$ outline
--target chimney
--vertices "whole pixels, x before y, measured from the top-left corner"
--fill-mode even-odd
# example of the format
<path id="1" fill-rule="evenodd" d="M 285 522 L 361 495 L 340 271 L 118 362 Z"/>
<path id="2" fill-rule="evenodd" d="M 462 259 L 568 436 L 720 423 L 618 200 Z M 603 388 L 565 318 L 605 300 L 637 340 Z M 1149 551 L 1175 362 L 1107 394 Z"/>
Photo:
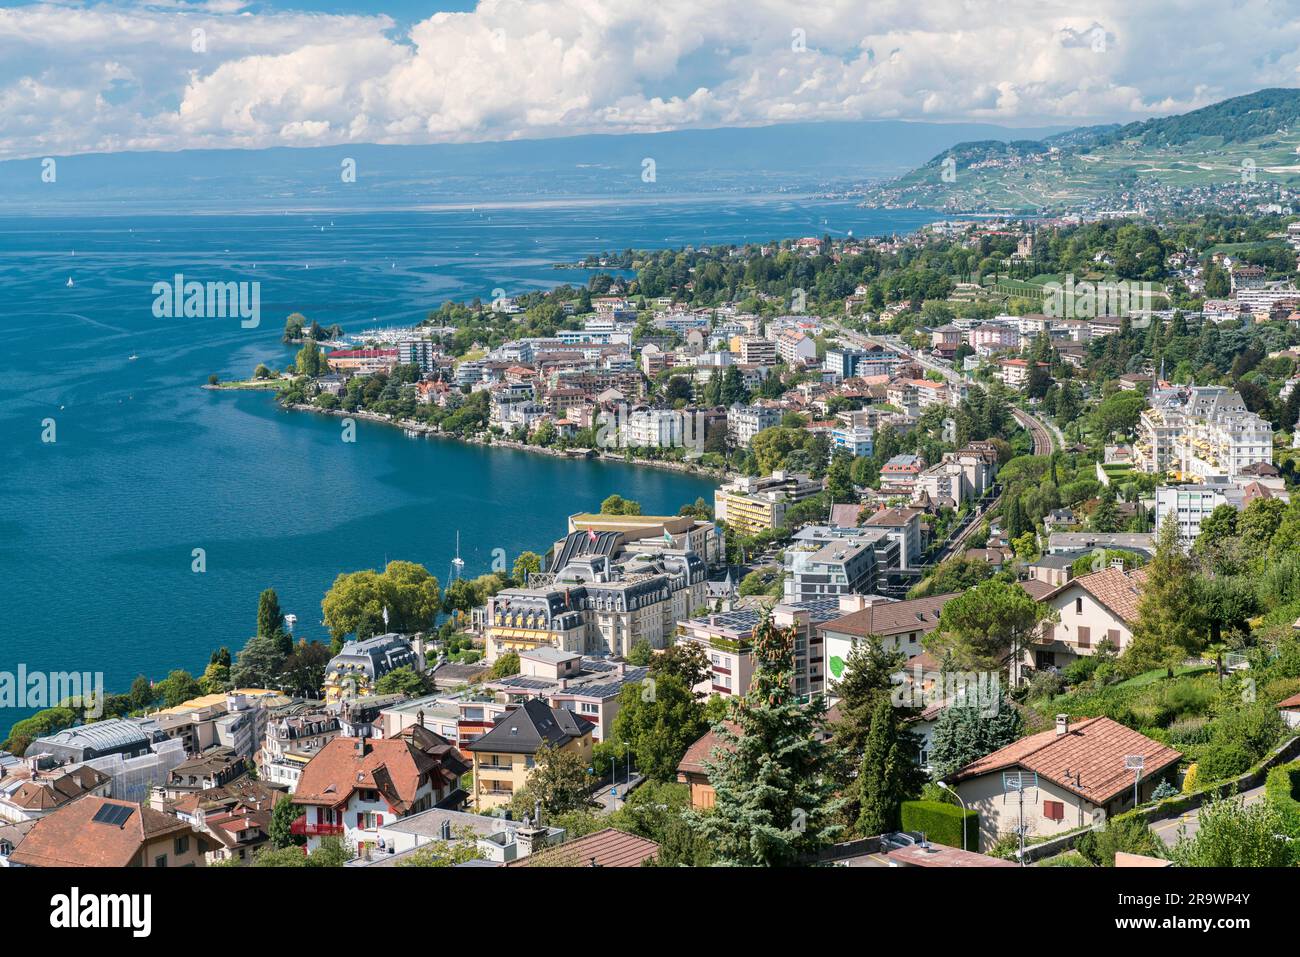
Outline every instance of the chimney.
<path id="1" fill-rule="evenodd" d="M 626 663 L 623 661 L 619 661 L 617 664 L 617 674 L 621 677 L 625 676 L 626 670 Z"/>
<path id="2" fill-rule="evenodd" d="M 359 758 L 363 758 L 368 754 L 370 750 L 368 739 L 365 735 L 358 737 L 356 745 L 356 753 Z"/>
<path id="3" fill-rule="evenodd" d="M 1056 717 L 1056 732 L 1057 736 L 1062 736 L 1067 734 L 1069 730 L 1069 722 L 1068 715 L 1059 713 Z"/>

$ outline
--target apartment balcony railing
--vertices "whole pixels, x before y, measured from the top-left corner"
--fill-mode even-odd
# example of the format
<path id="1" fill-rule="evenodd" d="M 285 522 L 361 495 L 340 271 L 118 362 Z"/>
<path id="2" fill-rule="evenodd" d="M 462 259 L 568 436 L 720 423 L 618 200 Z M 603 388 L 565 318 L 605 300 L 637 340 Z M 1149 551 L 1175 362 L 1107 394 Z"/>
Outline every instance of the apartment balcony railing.
<path id="1" fill-rule="evenodd" d="M 341 836 L 344 832 L 343 824 L 323 823 L 308 823 L 305 814 L 292 822 L 290 830 L 293 835 L 312 837 Z"/>

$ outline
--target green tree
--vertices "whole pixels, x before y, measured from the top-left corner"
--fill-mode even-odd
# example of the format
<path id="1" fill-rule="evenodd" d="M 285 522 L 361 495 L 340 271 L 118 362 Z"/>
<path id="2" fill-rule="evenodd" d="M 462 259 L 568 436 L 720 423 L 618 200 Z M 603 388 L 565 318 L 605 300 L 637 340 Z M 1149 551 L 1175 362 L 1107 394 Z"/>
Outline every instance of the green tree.
<path id="1" fill-rule="evenodd" d="M 641 515 L 641 506 L 637 501 L 624 499 L 621 495 L 613 494 L 601 502 L 601 514 L 612 515 Z"/>
<path id="2" fill-rule="evenodd" d="M 230 680 L 235 687 L 274 687 L 279 681 L 279 676 L 285 658 L 277 636 L 254 636 L 244 645 L 230 671 Z"/>
<path id="3" fill-rule="evenodd" d="M 832 743 L 838 752 L 837 763 L 842 767 L 856 769 L 864 757 L 873 715 L 880 700 L 890 700 L 894 676 L 903 670 L 908 657 L 902 651 L 887 649 L 879 637 L 873 635 L 852 645 L 847 660 L 832 659 L 827 668 L 836 680 L 835 693 L 840 698 L 838 706 L 839 719 L 829 725 Z"/>
<path id="4" fill-rule="evenodd" d="M 991 578 L 949 601 L 942 609 L 939 628 L 926 637 L 925 645 L 940 655 L 950 654 L 963 666 L 973 670 L 1001 669 L 1008 674 L 1013 685 L 1018 684 L 1027 648 L 1035 639 L 1042 623 L 1053 616 L 1051 609 L 1038 603 L 1019 584 Z"/>
<path id="5" fill-rule="evenodd" d="M 131 684 L 129 694 L 129 705 L 132 711 L 142 711 L 152 706 L 157 699 L 157 695 L 150 680 L 145 675 L 138 675 Z"/>
<path id="6" fill-rule="evenodd" d="M 527 777 L 523 805 L 530 810 L 534 802 L 539 802 L 548 813 L 554 815 L 582 809 L 590 805 L 589 791 L 590 783 L 586 763 L 576 751 L 543 746 L 535 754 L 535 767 Z"/>
<path id="7" fill-rule="evenodd" d="M 510 676 L 519 674 L 521 666 L 518 652 L 508 652 L 499 656 L 490 667 L 484 677 L 488 680 L 499 680 Z"/>
<path id="8" fill-rule="evenodd" d="M 872 836 L 898 829 L 901 803 L 918 794 L 924 783 L 924 777 L 916 761 L 919 751 L 919 739 L 904 727 L 892 702 L 882 698 L 876 704 L 873 712 L 864 755 L 859 770 L 857 784 L 859 811 L 856 830 L 860 836 Z"/>
<path id="9" fill-rule="evenodd" d="M 845 803 L 835 795 L 830 766 L 830 750 L 818 734 L 824 720 L 825 704 L 819 696 L 802 705 L 791 691 L 794 668 L 794 631 L 777 627 L 766 617 L 755 630 L 752 643 L 756 671 L 749 691 L 733 704 L 733 725 L 716 725 L 719 746 L 705 763 L 709 780 L 715 791 L 715 806 L 709 814 L 692 813 L 690 821 L 713 846 L 720 863 L 742 866 L 778 866 L 798 863 L 835 839 L 844 828 L 836 821 Z"/>
<path id="10" fill-rule="evenodd" d="M 1287 509 L 1287 504 L 1276 498 L 1257 498 L 1244 509 L 1238 520 L 1238 529 L 1244 546 L 1248 553 L 1266 553 L 1281 525 Z"/>
<path id="11" fill-rule="evenodd" d="M 199 696 L 202 692 L 200 685 L 189 672 L 182 670 L 174 670 L 164 679 L 156 684 L 154 690 L 157 697 L 161 699 L 164 707 L 174 707 L 188 700 Z"/>
<path id="12" fill-rule="evenodd" d="M 693 689 L 706 681 L 712 670 L 708 657 L 701 646 L 693 642 L 672 644 L 666 649 L 652 657 L 649 664 L 649 674 L 657 680 L 667 676 L 675 676 L 688 688 Z"/>
<path id="13" fill-rule="evenodd" d="M 517 557 L 512 570 L 512 577 L 521 584 L 525 582 L 530 574 L 540 573 L 542 565 L 540 556 L 531 551 L 524 551 Z"/>
<path id="14" fill-rule="evenodd" d="M 276 635 L 284 630 L 284 617 L 278 599 L 276 591 L 272 588 L 268 588 L 261 592 L 259 599 L 257 625 L 257 635 L 263 636 Z"/>
<path id="15" fill-rule="evenodd" d="M 833 456 L 826 478 L 826 490 L 834 502 L 843 503 L 855 502 L 857 498 L 853 483 L 851 472 L 851 465 L 853 457 L 843 452 L 837 452 Z"/>
<path id="16" fill-rule="evenodd" d="M 292 833 L 291 828 L 294 821 L 304 814 L 303 808 L 294 804 L 286 795 L 273 806 L 268 834 L 274 847 L 281 848 L 300 846 L 306 844 L 306 838 Z"/>
<path id="17" fill-rule="evenodd" d="M 207 665 L 203 674 L 199 679 L 200 692 L 205 695 L 219 693 L 223 693 L 232 687 L 230 680 L 230 666 L 214 661 Z"/>
<path id="18" fill-rule="evenodd" d="M 1181 832 L 1169 855 L 1176 865 L 1186 867 L 1285 867 L 1295 865 L 1297 858 L 1294 842 L 1279 839 L 1277 835 L 1286 833 L 1286 822 L 1274 807 L 1266 802 L 1247 805 L 1239 798 L 1210 799 L 1201 806 L 1198 815 L 1198 831 L 1191 838 Z"/>
<path id="19" fill-rule="evenodd" d="M 692 689 L 684 684 L 675 674 L 662 673 L 656 677 L 624 687 L 620 694 L 619 709 L 613 724 L 610 742 L 625 743 L 632 749 L 638 769 L 653 781 L 671 781 L 676 779 L 677 767 L 686 751 L 706 730 L 703 704 L 696 699 Z"/>
<path id="20" fill-rule="evenodd" d="M 389 615 L 388 628 L 394 632 L 409 633 L 431 630 L 442 605 L 438 581 L 421 565 L 403 561 L 392 561 L 381 574 L 372 570 L 340 574 L 322 601 L 324 621 L 334 639 L 340 641 L 350 634 L 362 639 L 381 633 L 385 627 L 383 613 L 386 608 Z"/>
<path id="21" fill-rule="evenodd" d="M 428 687 L 424 678 L 412 667 L 408 665 L 394 669 L 379 678 L 374 687 L 375 693 L 382 695 L 395 694 L 403 694 L 413 698 L 427 693 Z"/>
<path id="22" fill-rule="evenodd" d="M 1157 533 L 1156 554 L 1146 568 L 1146 575 L 1138 605 L 1138 615 L 1133 630 L 1133 640 L 1123 659 L 1128 671 L 1134 673 L 1155 667 L 1164 667 L 1171 678 L 1176 664 L 1196 651 L 1204 643 L 1197 599 L 1198 586 L 1190 560 L 1181 549 L 1176 522 L 1165 522 Z"/>
<path id="23" fill-rule="evenodd" d="M 999 688 L 995 702 L 954 702 L 942 710 L 931 733 L 930 766 L 936 780 L 947 779 L 972 762 L 1016 741 L 1024 731 L 1021 715 Z"/>
<path id="24" fill-rule="evenodd" d="M 1114 867 L 1117 852 L 1145 855 L 1149 857 L 1164 858 L 1168 852 L 1164 843 L 1142 818 L 1131 816 L 1119 816 L 1108 820 L 1104 828 L 1086 832 L 1078 838 L 1075 847 L 1093 866 Z"/>
<path id="25" fill-rule="evenodd" d="M 628 663 L 637 666 L 648 666 L 654 655 L 654 650 L 648 639 L 642 638 L 637 640 L 629 651 L 627 659 Z"/>

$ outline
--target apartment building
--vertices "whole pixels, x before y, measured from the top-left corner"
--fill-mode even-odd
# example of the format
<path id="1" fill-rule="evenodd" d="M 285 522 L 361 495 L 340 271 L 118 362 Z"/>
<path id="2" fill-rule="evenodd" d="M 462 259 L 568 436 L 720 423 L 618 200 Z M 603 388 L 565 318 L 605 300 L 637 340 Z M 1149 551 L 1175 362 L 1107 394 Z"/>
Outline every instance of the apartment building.
<path id="1" fill-rule="evenodd" d="M 1269 422 L 1246 408 L 1239 393 L 1230 388 L 1218 386 L 1176 386 L 1153 392 L 1149 406 L 1140 416 L 1137 439 L 1134 445 L 1134 462 L 1140 470 L 1150 473 L 1166 472 L 1191 481 L 1236 480 L 1252 465 L 1272 462 L 1273 429 Z"/>
<path id="2" fill-rule="evenodd" d="M 879 346 L 872 346 L 867 348 L 841 347 L 827 350 L 823 362 L 823 369 L 840 379 L 881 375 L 891 375 L 903 359 L 896 351 Z"/>
<path id="3" fill-rule="evenodd" d="M 373 693 L 375 683 L 383 676 L 400 667 L 420 668 L 419 657 L 408 640 L 396 633 L 389 633 L 358 641 L 346 642 L 340 652 L 329 661 L 325 670 L 324 692 L 326 703 L 335 702 L 345 697 L 361 697 Z"/>
<path id="4" fill-rule="evenodd" d="M 615 552 L 659 555 L 666 551 L 690 551 L 701 557 L 709 567 L 724 562 L 724 543 L 717 525 L 712 521 L 689 516 L 609 515 L 598 513 L 576 513 L 568 518 L 568 535 L 556 542 L 553 552 L 561 566 L 567 561 L 566 547 L 583 546 L 581 541 L 574 543 L 567 536 L 577 532 L 612 532 L 620 537 L 615 545 Z"/>
<path id="5" fill-rule="evenodd" d="M 336 836 L 362 853 L 377 846 L 377 830 L 392 821 L 462 798 L 459 781 L 470 766 L 450 742 L 424 729 L 409 729 L 401 738 L 335 737 L 306 765 L 292 799 L 304 812 L 291 826 L 293 833 L 306 837 L 309 851 L 317 847 L 323 837 Z"/>
<path id="6" fill-rule="evenodd" d="M 822 483 L 803 474 L 778 471 L 766 477 L 741 476 L 715 490 L 715 518 L 745 535 L 783 526 L 788 507 L 822 491 Z"/>
<path id="7" fill-rule="evenodd" d="M 509 804 L 515 794 L 525 787 L 529 775 L 535 766 L 537 752 L 543 747 L 576 753 L 584 763 L 590 763 L 593 745 L 592 724 L 569 711 L 548 706 L 543 701 L 533 698 L 505 711 L 488 731 L 466 747 L 473 759 L 473 807 L 478 811 Z"/>
<path id="8" fill-rule="evenodd" d="M 593 741 L 608 740 L 614 720 L 618 714 L 623 688 L 645 680 L 649 668 L 628 665 L 624 662 L 592 658 L 551 648 L 538 648 L 520 653 L 520 673 L 484 683 L 484 689 L 496 695 L 499 702 L 512 705 L 534 698 L 544 701 L 551 707 L 572 712 L 591 724 Z"/>
<path id="9" fill-rule="evenodd" d="M 1166 521 L 1173 521 L 1178 528 L 1180 540 L 1190 544 L 1199 536 L 1202 523 L 1218 506 L 1227 504 L 1239 511 L 1244 507 L 1244 487 L 1235 483 L 1217 483 L 1158 487 L 1155 491 L 1155 526 L 1157 533 Z"/>
<path id="10" fill-rule="evenodd" d="M 920 520 L 923 513 L 921 509 L 902 507 L 881 509 L 868 516 L 861 524 L 866 528 L 883 530 L 897 538 L 899 545 L 901 568 L 906 569 L 913 567 L 919 559 L 924 549 L 924 543 Z"/>
<path id="11" fill-rule="evenodd" d="M 727 426 L 732 445 L 741 448 L 749 447 L 754 437 L 762 430 L 780 425 L 782 414 L 779 408 L 760 405 L 733 405 L 727 412 Z"/>
<path id="12" fill-rule="evenodd" d="M 785 566 L 787 574 L 784 583 L 784 600 L 788 603 L 837 597 L 842 594 L 868 594 L 874 590 L 877 577 L 877 559 L 874 541 L 862 538 L 839 538 L 828 542 L 807 542 L 794 544 L 785 550 Z"/>
<path id="13" fill-rule="evenodd" d="M 832 451 L 837 450 L 842 450 L 855 457 L 867 457 L 873 455 L 875 430 L 867 426 L 850 426 L 846 425 L 834 428 L 831 432 Z"/>
<path id="14" fill-rule="evenodd" d="M 840 614 L 818 625 L 817 629 L 824 643 L 828 677 L 828 691 L 833 692 L 834 685 L 843 677 L 846 665 L 853 648 L 869 637 L 878 638 L 885 649 L 904 653 L 910 660 L 924 653 L 923 639 L 938 628 L 942 609 L 958 593 L 951 593 L 918 599 L 898 601 L 876 596 L 861 599 L 856 607 L 846 602 Z"/>
<path id="15" fill-rule="evenodd" d="M 542 577 L 535 587 L 505 589 L 488 601 L 486 637 L 488 661 L 495 661 L 501 654 L 547 647 L 583 655 L 611 655 L 625 658 L 643 638 L 654 648 L 664 648 L 671 640 L 677 622 L 705 603 L 707 570 L 702 558 L 693 552 L 664 552 L 657 556 L 624 556 L 620 563 L 613 560 L 621 538 L 618 533 L 575 532 L 566 539 L 565 559 L 558 572 Z M 582 550 L 587 541 L 591 550 Z"/>
<path id="16" fill-rule="evenodd" d="M 674 409 L 635 409 L 628 414 L 626 422 L 627 436 L 626 445 L 633 447 L 648 448 L 669 448 L 680 447 L 685 444 L 683 425 L 683 413 Z M 698 438 L 702 446 L 703 435 Z"/>
<path id="17" fill-rule="evenodd" d="M 756 667 L 752 651 L 752 638 L 755 630 L 768 612 L 753 608 L 742 608 L 683 621 L 678 628 L 678 643 L 693 642 L 701 647 L 710 663 L 710 675 L 694 689 L 701 695 L 743 696 L 749 689 Z M 778 628 L 794 628 L 794 671 L 791 684 L 795 694 L 802 696 L 822 693 L 825 686 L 825 659 L 822 650 L 824 644 L 816 626 L 840 616 L 840 600 L 830 598 L 804 602 L 780 603 L 770 610 L 771 621 Z"/>
<path id="18" fill-rule="evenodd" d="M 775 365 L 777 358 L 777 343 L 765 338 L 757 336 L 741 336 L 733 345 L 732 352 L 736 354 L 740 364 L 765 365 Z"/>
<path id="19" fill-rule="evenodd" d="M 997 322 L 988 322 L 972 328 L 967 333 L 969 343 L 979 354 L 1013 351 L 1019 348 L 1019 332 L 1017 327 L 1011 323 Z"/>
<path id="20" fill-rule="evenodd" d="M 1031 364 L 1029 360 L 1015 358 L 999 360 L 995 365 L 992 375 L 1009 388 L 1022 391 L 1028 383 L 1031 369 Z M 1047 363 L 1036 363 L 1039 368 L 1047 369 Z"/>
<path id="21" fill-rule="evenodd" d="M 778 357 L 790 367 L 801 367 L 807 363 L 815 361 L 817 352 L 816 341 L 800 329 L 787 329 L 779 334 L 776 340 L 776 349 Z"/>
<path id="22" fill-rule="evenodd" d="M 291 793 L 295 790 L 304 768 L 327 744 L 341 733 L 338 716 L 324 710 L 295 706 L 270 716 L 258 760 L 259 773 L 262 779 L 272 784 L 285 787 Z"/>

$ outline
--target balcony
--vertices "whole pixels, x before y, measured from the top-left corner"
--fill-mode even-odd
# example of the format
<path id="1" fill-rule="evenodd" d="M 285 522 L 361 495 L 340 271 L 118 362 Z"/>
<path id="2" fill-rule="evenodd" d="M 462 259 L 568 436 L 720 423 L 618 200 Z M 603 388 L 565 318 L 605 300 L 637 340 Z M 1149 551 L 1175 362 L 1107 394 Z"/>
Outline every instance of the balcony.
<path id="1" fill-rule="evenodd" d="M 313 837 L 341 836 L 344 832 L 343 824 L 323 823 L 308 823 L 305 814 L 291 822 L 291 833 L 298 836 Z"/>

